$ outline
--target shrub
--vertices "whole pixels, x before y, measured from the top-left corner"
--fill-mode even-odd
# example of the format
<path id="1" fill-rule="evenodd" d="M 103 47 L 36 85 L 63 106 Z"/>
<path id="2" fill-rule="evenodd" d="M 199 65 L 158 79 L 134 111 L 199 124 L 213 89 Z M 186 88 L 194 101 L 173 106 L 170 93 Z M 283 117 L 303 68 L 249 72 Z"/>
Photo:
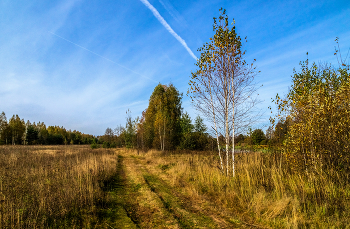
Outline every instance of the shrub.
<path id="1" fill-rule="evenodd" d="M 325 169 L 329 166 L 338 170 L 349 170 L 347 166 L 350 158 L 350 121 L 349 117 L 350 109 L 350 91 L 349 68 L 343 67 L 335 69 L 330 66 L 321 66 L 314 64 L 310 68 L 307 61 L 301 63 L 301 72 L 293 74 L 293 83 L 286 99 L 282 99 L 277 96 L 277 103 L 280 113 L 287 111 L 287 115 L 292 121 L 288 131 L 288 136 L 284 143 L 284 151 L 288 161 L 293 168 L 307 171 L 313 170 Z"/>
<path id="2" fill-rule="evenodd" d="M 91 145 L 91 149 L 95 149 L 99 148 L 99 146 L 95 141 L 94 139 L 93 142 Z"/>
<path id="3" fill-rule="evenodd" d="M 112 143 L 110 146 L 110 148 L 116 148 L 117 146 L 117 144 L 116 143 Z"/>
<path id="4" fill-rule="evenodd" d="M 109 142 L 104 142 L 102 147 L 105 148 L 110 148 L 111 147 Z"/>

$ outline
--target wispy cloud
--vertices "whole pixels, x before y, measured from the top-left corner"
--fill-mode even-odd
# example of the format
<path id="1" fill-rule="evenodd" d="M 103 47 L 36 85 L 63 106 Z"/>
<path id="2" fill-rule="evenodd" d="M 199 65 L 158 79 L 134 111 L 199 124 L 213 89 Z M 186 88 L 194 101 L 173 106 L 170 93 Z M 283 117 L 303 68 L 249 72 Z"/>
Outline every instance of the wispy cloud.
<path id="1" fill-rule="evenodd" d="M 119 66 L 135 74 L 152 81 L 156 83 L 158 82 L 150 78 L 140 74 L 127 67 L 116 62 L 103 56 L 92 51 L 86 48 L 71 41 L 67 39 L 52 32 L 48 32 L 55 36 L 60 38 L 74 45 L 91 53 L 102 58 Z"/>
<path id="2" fill-rule="evenodd" d="M 159 1 L 162 5 L 167 11 L 176 21 L 182 25 L 185 25 L 186 27 L 186 22 L 184 20 L 179 14 L 177 10 L 175 9 L 174 8 L 167 0 L 159 0 Z"/>
<path id="3" fill-rule="evenodd" d="M 140 0 L 145 6 L 151 10 L 153 14 L 163 26 L 167 29 L 169 33 L 175 37 L 182 45 L 194 59 L 197 60 L 197 58 L 191 50 L 186 43 L 170 26 L 153 6 L 146 0 Z"/>

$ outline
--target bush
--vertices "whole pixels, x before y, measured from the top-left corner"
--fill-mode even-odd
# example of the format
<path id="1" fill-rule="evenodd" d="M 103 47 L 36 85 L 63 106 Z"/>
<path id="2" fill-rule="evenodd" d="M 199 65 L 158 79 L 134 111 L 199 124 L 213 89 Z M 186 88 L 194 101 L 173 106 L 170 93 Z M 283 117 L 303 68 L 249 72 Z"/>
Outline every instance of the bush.
<path id="1" fill-rule="evenodd" d="M 108 142 L 104 142 L 102 146 L 104 148 L 111 148 L 110 143 Z"/>
<path id="2" fill-rule="evenodd" d="M 265 136 L 264 132 L 260 129 L 255 129 L 252 134 L 251 136 L 252 140 L 252 143 L 255 145 L 260 145 L 263 140 L 265 140 L 266 137 Z"/>
<path id="3" fill-rule="evenodd" d="M 99 148 L 99 145 L 94 142 L 91 144 L 91 149 L 95 149 Z"/>
<path id="4" fill-rule="evenodd" d="M 283 145 L 283 150 L 288 161 L 294 170 L 300 170 L 309 172 L 313 169 L 316 173 L 321 169 L 334 168 L 339 171 L 346 170 L 350 172 L 348 165 L 350 157 L 350 121 L 349 117 L 350 109 L 350 68 L 342 67 L 335 69 L 330 66 L 325 66 L 313 64 L 310 69 L 307 61 L 301 63 L 301 72 L 295 72 L 292 85 L 289 93 L 284 100 L 277 96 L 277 103 L 280 114 L 285 111 L 289 111 L 288 116 L 292 121 L 288 131 L 288 136 Z"/>
<path id="5" fill-rule="evenodd" d="M 191 133 L 186 133 L 183 137 L 180 146 L 181 149 L 198 150 L 204 150 L 206 147 L 208 143 L 208 138 L 204 133 L 196 132 L 189 132 Z"/>

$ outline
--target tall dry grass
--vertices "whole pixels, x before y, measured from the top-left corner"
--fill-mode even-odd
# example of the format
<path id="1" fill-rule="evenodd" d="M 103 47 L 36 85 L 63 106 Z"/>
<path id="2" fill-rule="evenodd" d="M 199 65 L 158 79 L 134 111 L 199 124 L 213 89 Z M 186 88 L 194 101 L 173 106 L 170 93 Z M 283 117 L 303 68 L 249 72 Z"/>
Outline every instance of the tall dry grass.
<path id="1" fill-rule="evenodd" d="M 73 146 L 8 146 L 4 147 L 0 147 L 0 228 L 33 228 L 66 227 L 74 228 L 88 227 L 92 220 L 97 220 L 97 211 L 99 203 L 103 202 L 107 195 L 101 190 L 102 183 L 109 179 L 115 172 L 116 168 L 117 158 L 114 152 L 104 149 L 92 150 L 87 147 Z"/>
<path id="2" fill-rule="evenodd" d="M 226 208 L 243 219 L 247 216 L 257 223 L 275 228 L 347 228 L 350 223 L 350 191 L 349 180 L 344 176 L 334 171 L 320 171 L 316 174 L 296 173 L 289 170 L 280 154 L 254 153 L 245 153 L 237 154 L 236 167 L 236 174 L 234 178 L 223 175 L 218 168 L 217 155 L 194 153 L 190 154 L 166 153 L 154 151 L 145 154 L 149 164 L 153 164 L 166 171 L 167 176 L 172 178 L 173 185 L 179 188 L 192 190 L 193 200 L 196 195 L 202 195 L 209 199 L 218 206 Z"/>

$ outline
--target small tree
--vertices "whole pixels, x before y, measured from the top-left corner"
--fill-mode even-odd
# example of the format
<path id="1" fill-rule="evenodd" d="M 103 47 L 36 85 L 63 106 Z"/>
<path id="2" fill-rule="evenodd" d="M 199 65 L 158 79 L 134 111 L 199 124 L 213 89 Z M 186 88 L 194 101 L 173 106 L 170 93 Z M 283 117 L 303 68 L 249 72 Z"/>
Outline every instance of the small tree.
<path id="1" fill-rule="evenodd" d="M 12 145 L 20 144 L 24 141 L 23 137 L 25 134 L 26 129 L 24 120 L 23 119 L 21 120 L 18 115 L 13 115 L 9 122 L 8 126 L 9 126 L 11 133 L 11 139 Z"/>
<path id="2" fill-rule="evenodd" d="M 116 138 L 116 146 L 120 147 L 124 144 L 125 140 L 124 139 L 125 135 L 124 134 L 125 132 L 125 128 L 121 125 L 120 125 L 114 129 L 114 134 Z"/>
<path id="3" fill-rule="evenodd" d="M 2 141 L 6 142 L 6 135 L 5 131 L 7 127 L 7 120 L 6 116 L 4 112 L 3 111 L 0 115 L 0 143 L 1 145 Z"/>
<path id="4" fill-rule="evenodd" d="M 204 125 L 204 120 L 198 115 L 195 120 L 194 129 L 197 132 L 201 133 L 205 133 L 207 130 L 207 128 L 205 124 Z"/>
<path id="5" fill-rule="evenodd" d="M 26 142 L 30 145 L 35 144 L 38 139 L 39 139 L 38 136 L 38 132 L 39 134 L 38 129 L 37 131 L 33 125 L 29 125 L 27 128 L 26 138 Z"/>
<path id="6" fill-rule="evenodd" d="M 137 138 L 136 138 L 138 118 L 132 120 L 131 113 L 129 110 L 125 113 L 127 113 L 126 123 L 126 127 L 124 133 L 125 140 L 125 144 L 127 148 L 133 148 L 136 146 L 137 142 Z"/>
<path id="7" fill-rule="evenodd" d="M 235 144 L 239 144 L 244 142 L 245 138 L 246 137 L 242 134 L 239 134 L 239 135 L 235 137 Z"/>
<path id="8" fill-rule="evenodd" d="M 180 125 L 182 130 L 182 134 L 189 133 L 191 133 L 192 132 L 194 127 L 192 123 L 192 121 L 188 113 L 186 112 L 184 112 L 181 117 L 180 120 Z"/>
<path id="9" fill-rule="evenodd" d="M 92 148 L 90 149 L 94 149 L 98 148 L 98 146 L 95 139 L 93 139 L 93 141 L 90 147 Z"/>
<path id="10" fill-rule="evenodd" d="M 114 137 L 114 133 L 112 129 L 111 128 L 107 128 L 105 132 L 105 138 L 104 140 L 110 144 L 112 144 L 112 141 Z"/>
<path id="11" fill-rule="evenodd" d="M 260 145 L 262 141 L 266 139 L 264 132 L 260 129 L 255 129 L 252 133 L 251 137 L 252 139 L 252 143 L 255 145 Z"/>

